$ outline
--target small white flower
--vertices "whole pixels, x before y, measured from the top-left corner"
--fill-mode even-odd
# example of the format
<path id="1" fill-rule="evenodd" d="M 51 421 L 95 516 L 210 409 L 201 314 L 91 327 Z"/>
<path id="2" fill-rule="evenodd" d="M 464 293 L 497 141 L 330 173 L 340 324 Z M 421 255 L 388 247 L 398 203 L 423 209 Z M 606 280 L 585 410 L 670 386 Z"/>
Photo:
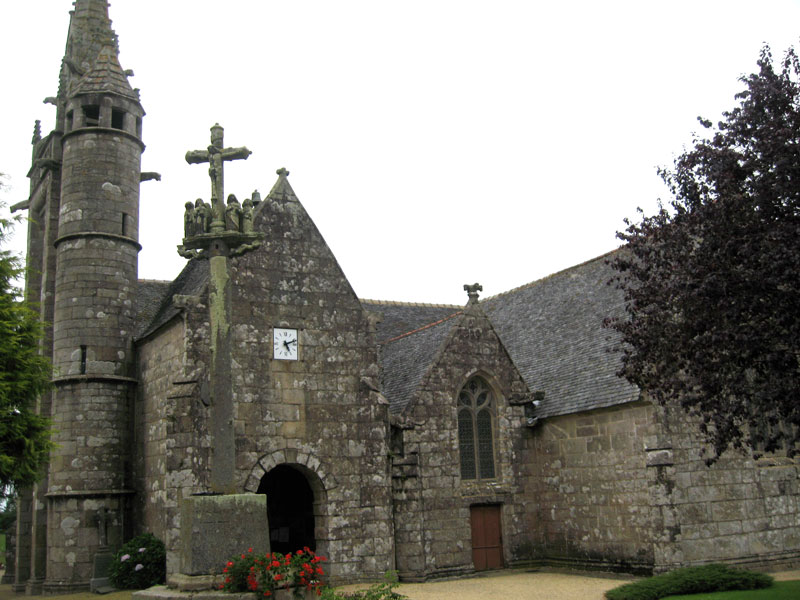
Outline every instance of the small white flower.
<path id="1" fill-rule="evenodd" d="M 129 554 L 124 554 L 120 559 L 121 562 L 125 562 L 127 560 L 131 558 Z"/>
<path id="2" fill-rule="evenodd" d="M 142 553 L 146 551 L 146 548 L 144 547 L 140 548 L 138 550 L 139 553 Z"/>
<path id="3" fill-rule="evenodd" d="M 143 569 L 144 568 L 142 564 L 140 563 L 136 565 L 134 569 L 135 571 L 139 571 Z"/>

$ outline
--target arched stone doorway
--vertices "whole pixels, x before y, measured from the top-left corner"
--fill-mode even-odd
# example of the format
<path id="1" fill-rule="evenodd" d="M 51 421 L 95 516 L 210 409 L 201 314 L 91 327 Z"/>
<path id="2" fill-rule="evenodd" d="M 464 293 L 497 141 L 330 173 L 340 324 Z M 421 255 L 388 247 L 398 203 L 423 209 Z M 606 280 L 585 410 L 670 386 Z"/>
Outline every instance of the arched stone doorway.
<path id="1" fill-rule="evenodd" d="M 280 464 L 268 471 L 261 479 L 257 492 L 267 495 L 268 514 L 271 551 L 283 553 L 293 552 L 306 546 L 316 551 L 315 524 L 315 499 L 313 490 L 305 475 L 298 469 L 286 464 Z"/>

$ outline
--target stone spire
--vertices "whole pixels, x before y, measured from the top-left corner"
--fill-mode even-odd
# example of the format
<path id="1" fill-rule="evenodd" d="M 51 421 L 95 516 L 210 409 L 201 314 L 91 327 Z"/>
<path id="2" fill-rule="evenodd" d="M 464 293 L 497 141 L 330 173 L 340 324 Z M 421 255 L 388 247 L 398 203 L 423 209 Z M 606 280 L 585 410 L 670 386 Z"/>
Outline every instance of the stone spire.
<path id="1" fill-rule="evenodd" d="M 110 45 L 115 55 L 118 51 L 117 37 L 112 28 L 108 13 L 108 0 L 76 0 L 71 16 L 65 52 L 61 72 L 59 90 L 59 97 L 63 99 L 72 92 L 71 87 L 75 85 L 83 75 L 89 71 L 103 48 Z"/>

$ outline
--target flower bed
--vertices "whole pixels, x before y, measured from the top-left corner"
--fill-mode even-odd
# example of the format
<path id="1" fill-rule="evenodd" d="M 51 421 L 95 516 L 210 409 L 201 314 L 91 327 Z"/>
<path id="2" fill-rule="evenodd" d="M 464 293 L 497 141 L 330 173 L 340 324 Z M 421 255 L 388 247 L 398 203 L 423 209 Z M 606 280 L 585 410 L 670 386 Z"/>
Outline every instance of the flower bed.
<path id="1" fill-rule="evenodd" d="M 254 553 L 252 548 L 229 561 L 223 570 L 224 580 L 218 589 L 229 592 L 255 592 L 258 596 L 270 598 L 278 590 L 283 589 L 292 590 L 296 597 L 304 597 L 308 591 L 320 596 L 324 584 L 324 570 L 321 564 L 325 559 L 306 547 L 293 553 Z"/>

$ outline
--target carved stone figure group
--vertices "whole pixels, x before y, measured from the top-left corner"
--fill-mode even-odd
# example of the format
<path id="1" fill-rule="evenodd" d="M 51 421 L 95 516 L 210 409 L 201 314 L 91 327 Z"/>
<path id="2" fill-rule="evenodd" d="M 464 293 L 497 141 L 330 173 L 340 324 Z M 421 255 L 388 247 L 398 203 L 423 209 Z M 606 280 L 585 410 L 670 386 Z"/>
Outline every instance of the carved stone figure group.
<path id="1" fill-rule="evenodd" d="M 237 232 L 245 234 L 253 234 L 253 223 L 254 209 L 260 201 L 260 197 L 257 191 L 253 193 L 253 198 L 246 198 L 241 205 L 233 193 L 228 196 L 227 205 L 224 209 L 224 232 Z M 211 233 L 211 226 L 214 219 L 214 212 L 212 206 L 198 198 L 195 203 L 185 202 L 184 225 L 184 237 L 189 238 L 198 235 Z"/>

